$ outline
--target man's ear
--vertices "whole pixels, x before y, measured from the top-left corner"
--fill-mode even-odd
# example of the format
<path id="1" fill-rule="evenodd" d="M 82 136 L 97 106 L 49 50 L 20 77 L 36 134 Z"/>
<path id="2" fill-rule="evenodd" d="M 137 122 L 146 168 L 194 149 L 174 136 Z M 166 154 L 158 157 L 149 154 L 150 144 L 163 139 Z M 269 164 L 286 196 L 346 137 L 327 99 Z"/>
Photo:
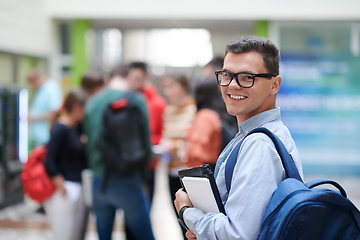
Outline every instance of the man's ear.
<path id="1" fill-rule="evenodd" d="M 277 94 L 280 89 L 280 84 L 281 86 L 282 79 L 280 75 L 275 76 L 277 77 L 273 77 L 273 78 L 272 82 L 273 81 L 271 89 L 271 93 L 273 94 Z"/>

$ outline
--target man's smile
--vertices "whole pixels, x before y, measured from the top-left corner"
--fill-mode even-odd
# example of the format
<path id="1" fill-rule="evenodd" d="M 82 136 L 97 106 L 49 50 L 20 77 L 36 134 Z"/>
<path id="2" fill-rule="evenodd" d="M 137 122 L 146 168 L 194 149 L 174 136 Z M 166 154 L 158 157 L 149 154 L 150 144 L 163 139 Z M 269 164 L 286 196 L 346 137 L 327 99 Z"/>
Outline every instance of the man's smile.
<path id="1" fill-rule="evenodd" d="M 240 95 L 228 94 L 228 95 L 231 99 L 238 100 L 246 99 L 248 97 Z"/>

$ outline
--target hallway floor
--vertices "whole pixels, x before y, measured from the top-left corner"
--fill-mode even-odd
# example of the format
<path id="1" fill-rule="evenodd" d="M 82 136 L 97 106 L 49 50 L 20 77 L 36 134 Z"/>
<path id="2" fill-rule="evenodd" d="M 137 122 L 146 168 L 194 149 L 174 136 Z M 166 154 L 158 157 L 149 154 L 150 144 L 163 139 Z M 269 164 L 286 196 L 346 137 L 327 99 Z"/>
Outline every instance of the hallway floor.
<path id="1" fill-rule="evenodd" d="M 34 212 L 39 207 L 34 202 L 27 200 L 23 203 L 0 210 L 0 240 L 52 240 L 52 236 L 47 221 L 46 215 Z M 172 204 L 168 192 L 166 164 L 162 163 L 159 166 L 156 176 L 156 186 L 154 200 L 151 213 L 153 228 L 156 240 L 182 240 L 181 232 L 174 212 L 172 208 Z M 336 181 L 342 185 L 346 190 L 351 201 L 360 209 L 360 177 L 338 178 L 330 178 Z M 122 212 L 118 211 L 116 222 L 114 229 L 113 236 L 113 240 L 126 240 L 125 235 L 123 231 Z M 88 228 L 86 234 L 86 240 L 98 240 L 94 224 L 95 220 L 92 214 L 89 220 Z M 310 176 L 305 179 L 306 181 L 317 178 L 328 178 L 325 176 Z"/>
<path id="2" fill-rule="evenodd" d="M 38 205 L 27 199 L 22 204 L 14 205 L 0 210 L 0 240 L 52 240 L 52 235 L 49 229 L 49 225 L 45 214 L 35 213 Z M 151 216 L 154 233 L 157 240 L 182 240 L 181 231 L 177 221 L 176 216 L 172 208 L 172 203 L 168 191 L 166 165 L 164 164 L 160 164 L 156 176 L 156 186 L 152 209 L 151 210 Z M 113 240 L 126 240 L 123 230 L 122 211 L 118 210 L 117 216 L 113 234 Z M 95 227 L 95 218 L 91 213 L 85 240 L 98 240 L 98 239 Z"/>

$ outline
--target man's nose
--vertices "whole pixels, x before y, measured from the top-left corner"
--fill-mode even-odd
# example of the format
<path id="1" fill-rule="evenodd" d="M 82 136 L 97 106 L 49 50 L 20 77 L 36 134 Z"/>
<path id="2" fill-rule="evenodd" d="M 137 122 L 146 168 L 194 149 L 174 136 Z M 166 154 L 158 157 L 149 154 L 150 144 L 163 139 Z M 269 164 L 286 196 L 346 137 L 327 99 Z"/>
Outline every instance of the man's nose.
<path id="1" fill-rule="evenodd" d="M 237 83 L 236 78 L 233 78 L 230 83 L 229 86 L 229 87 L 236 88 L 241 88 L 241 86 Z"/>

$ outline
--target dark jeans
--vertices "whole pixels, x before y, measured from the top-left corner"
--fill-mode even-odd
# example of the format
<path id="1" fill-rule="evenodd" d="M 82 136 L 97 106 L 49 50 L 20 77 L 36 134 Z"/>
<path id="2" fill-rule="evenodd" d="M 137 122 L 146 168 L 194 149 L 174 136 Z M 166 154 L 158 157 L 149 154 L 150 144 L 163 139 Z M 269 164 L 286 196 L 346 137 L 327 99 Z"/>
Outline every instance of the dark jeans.
<path id="1" fill-rule="evenodd" d="M 150 219 L 149 203 L 147 201 L 144 194 L 140 178 L 137 174 L 126 174 L 128 175 L 116 176 L 110 176 L 104 192 L 102 190 L 102 178 L 94 177 L 93 184 L 93 207 L 96 217 L 96 225 L 99 237 L 99 240 L 111 240 L 116 211 L 118 209 L 123 209 L 125 216 L 125 221 L 126 227 L 131 234 L 132 239 L 141 240 L 153 240 L 155 239 L 152 231 Z"/>

